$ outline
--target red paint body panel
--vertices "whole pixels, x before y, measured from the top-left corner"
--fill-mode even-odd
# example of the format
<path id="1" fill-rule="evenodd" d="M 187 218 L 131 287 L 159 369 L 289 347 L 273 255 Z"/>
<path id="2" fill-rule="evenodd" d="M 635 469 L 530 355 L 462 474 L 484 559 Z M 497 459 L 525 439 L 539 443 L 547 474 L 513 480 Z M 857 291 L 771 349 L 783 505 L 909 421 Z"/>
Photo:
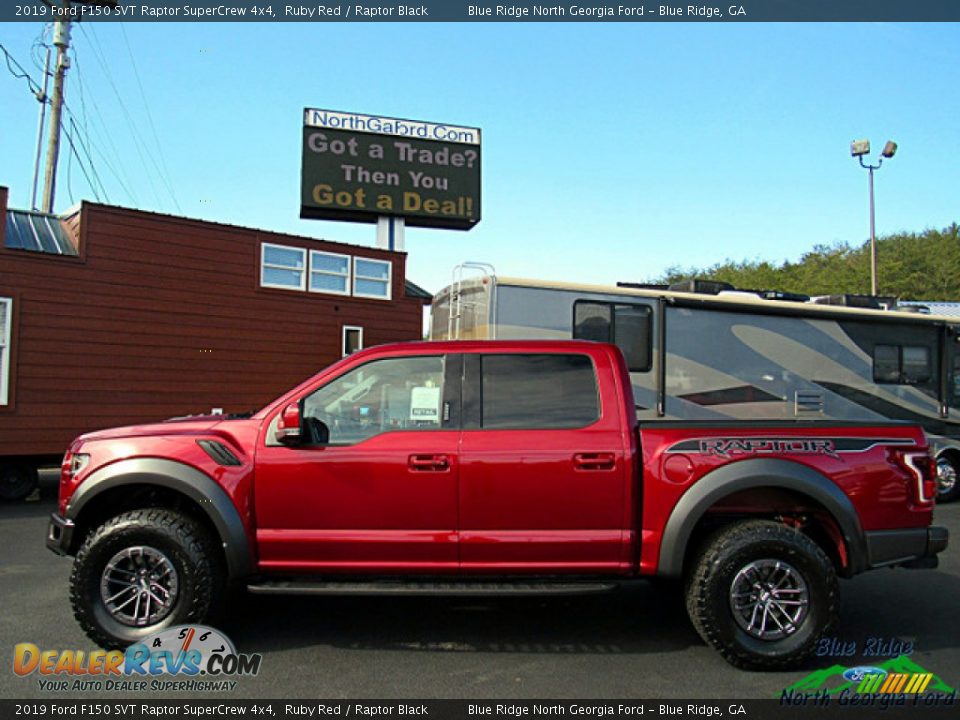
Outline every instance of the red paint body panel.
<path id="1" fill-rule="evenodd" d="M 850 499 L 857 511 L 860 523 L 865 531 L 928 526 L 932 520 L 933 504 L 914 505 L 915 479 L 892 460 L 889 446 L 878 445 L 862 452 L 835 454 L 796 453 L 784 452 L 773 455 L 732 455 L 728 457 L 699 453 L 683 453 L 692 468 L 687 481 L 681 483 L 670 479 L 672 474 L 664 471 L 664 466 L 672 456 L 667 450 L 685 441 L 715 438 L 760 438 L 779 437 L 826 438 L 847 437 L 887 439 L 892 437 L 915 441 L 915 450 L 926 450 L 927 444 L 921 429 L 910 426 L 859 427 L 847 429 L 826 426 L 769 429 L 716 427 L 663 428 L 650 424 L 641 429 L 644 498 L 642 524 L 643 534 L 640 569 L 643 574 L 655 573 L 663 530 L 680 497 L 708 473 L 720 467 L 749 458 L 773 457 L 811 467 L 834 482 Z"/>
<path id="2" fill-rule="evenodd" d="M 331 446 L 298 448 L 264 446 L 258 451 L 256 497 L 258 524 L 257 534 L 261 570 L 294 571 L 308 566 L 316 572 L 337 572 L 353 562 L 364 564 L 369 571 L 405 569 L 422 573 L 456 571 L 458 562 L 456 536 L 457 524 L 458 432 L 443 431 L 387 432 L 350 447 Z M 448 457 L 449 467 L 441 471 L 411 469 L 409 455 L 443 454 Z"/>
<path id="3" fill-rule="evenodd" d="M 132 456 L 165 458 L 184 463 L 213 478 L 229 494 L 245 525 L 255 566 L 262 574 L 594 574 L 618 576 L 656 573 L 663 531 L 680 498 L 708 473 L 751 457 L 772 457 L 812 468 L 835 483 L 853 503 L 863 530 L 927 527 L 932 520 L 932 505 L 917 502 L 915 478 L 895 460 L 890 448 L 879 443 L 855 452 L 824 453 L 786 449 L 719 454 L 688 443 L 720 438 L 805 438 L 814 442 L 827 438 L 898 439 L 923 452 L 927 446 L 921 429 L 903 425 L 841 427 L 818 425 L 764 427 L 648 425 L 638 431 L 629 376 L 622 355 L 613 346 L 575 341 L 475 342 L 393 344 L 361 351 L 329 367 L 246 420 L 202 418 L 95 433 L 76 439 L 71 450 L 91 455 L 90 463 L 75 479 L 63 472 L 60 511 L 65 512 L 75 488 L 95 471 Z M 365 362 L 386 357 L 469 354 L 474 353 L 576 353 L 589 355 L 597 372 L 601 418 L 583 429 L 519 430 L 451 429 L 385 432 L 351 446 L 287 446 L 274 443 L 275 420 L 285 407 Z M 202 438 L 219 439 L 242 461 L 238 467 L 219 466 L 195 442 Z M 688 442 L 682 458 L 674 446 Z M 442 456 L 440 465 L 420 461 Z"/>

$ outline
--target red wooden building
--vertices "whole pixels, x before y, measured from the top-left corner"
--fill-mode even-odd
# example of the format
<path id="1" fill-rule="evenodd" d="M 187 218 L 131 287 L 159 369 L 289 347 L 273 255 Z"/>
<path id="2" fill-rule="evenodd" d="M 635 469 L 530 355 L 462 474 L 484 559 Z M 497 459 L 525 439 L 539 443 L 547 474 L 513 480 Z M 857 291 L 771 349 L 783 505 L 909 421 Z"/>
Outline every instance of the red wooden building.
<path id="1" fill-rule="evenodd" d="M 422 338 L 422 311 L 431 296 L 405 279 L 406 254 L 84 202 L 64 217 L 7 209 L 7 189 L 0 186 L 0 496 L 15 494 L 36 475 L 31 468 L 59 457 L 75 435 L 100 428 L 160 420 L 184 414 L 251 411 L 357 347 Z"/>

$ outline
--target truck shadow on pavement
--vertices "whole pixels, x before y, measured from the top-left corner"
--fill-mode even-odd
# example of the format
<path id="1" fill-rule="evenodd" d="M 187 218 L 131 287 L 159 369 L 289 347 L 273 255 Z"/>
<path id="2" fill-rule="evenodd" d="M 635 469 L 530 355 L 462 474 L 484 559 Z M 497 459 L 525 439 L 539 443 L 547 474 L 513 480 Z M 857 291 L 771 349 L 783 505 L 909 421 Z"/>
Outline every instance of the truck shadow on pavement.
<path id="1" fill-rule="evenodd" d="M 472 598 L 400 597 L 272 597 L 245 595 L 232 602 L 229 613 L 224 613 L 220 623 L 240 647 L 258 651 L 324 644 L 356 650 L 393 650 L 466 653 L 619 654 L 674 652 L 702 643 L 686 619 L 681 595 L 676 585 L 659 583 L 636 586 L 598 595 L 543 598 L 532 597 Z"/>
<path id="2" fill-rule="evenodd" d="M 241 648 L 260 652 L 324 645 L 353 650 L 384 650 L 465 653 L 512 653 L 586 655 L 653 654 L 681 651 L 705 646 L 690 624 L 678 584 L 648 583 L 590 596 L 541 598 L 321 597 L 240 596 L 217 622 Z M 954 600 L 960 596 L 960 578 L 940 571 L 881 570 L 841 583 L 841 616 L 831 649 L 812 657 L 803 667 L 813 669 L 837 663 L 847 666 L 889 658 L 869 654 L 880 649 L 897 655 L 908 644 L 919 663 L 929 651 L 960 648 L 960 627 L 943 621 L 952 616 Z"/>
<path id="3" fill-rule="evenodd" d="M 542 598 L 316 597 L 244 596 L 222 621 L 225 630 L 243 647 L 271 650 L 322 645 L 359 650 L 399 650 L 465 653 L 577 654 L 581 655 L 652 654 L 697 649 L 712 655 L 689 623 L 679 583 L 650 582 L 598 595 Z M 939 570 L 880 569 L 840 582 L 841 615 L 833 636 L 848 655 L 829 651 L 813 656 L 803 667 L 813 669 L 838 664 L 849 666 L 887 659 L 867 654 L 871 651 L 896 649 L 911 642 L 913 657 L 922 664 L 927 653 L 947 649 L 952 657 L 960 648 L 960 625 L 952 622 L 960 592 L 960 565 L 951 549 L 947 549 Z M 954 531 L 960 507 L 938 509 L 939 519 Z"/>

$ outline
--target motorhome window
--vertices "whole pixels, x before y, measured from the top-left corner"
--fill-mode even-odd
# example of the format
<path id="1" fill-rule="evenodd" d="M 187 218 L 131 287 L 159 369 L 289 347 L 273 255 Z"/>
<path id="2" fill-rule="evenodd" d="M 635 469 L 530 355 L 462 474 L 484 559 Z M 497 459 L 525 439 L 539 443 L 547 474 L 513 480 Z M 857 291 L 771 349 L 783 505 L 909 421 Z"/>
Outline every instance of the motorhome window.
<path id="1" fill-rule="evenodd" d="M 930 352 L 928 348 L 923 346 L 904 346 L 902 349 L 902 376 L 903 382 L 910 384 L 922 383 L 928 381 L 931 376 L 931 371 Z"/>
<path id="2" fill-rule="evenodd" d="M 534 354 L 516 355 L 484 355 L 481 360 L 482 428 L 487 429 L 568 429 L 584 427 L 596 421 L 600 415 L 598 392 L 593 364 L 587 355 Z"/>
<path id="3" fill-rule="evenodd" d="M 648 372 L 651 368 L 651 308 L 641 305 L 617 304 L 579 301 L 574 304 L 574 338 L 616 344 L 625 355 L 630 372 Z"/>
<path id="4" fill-rule="evenodd" d="M 650 338 L 651 312 L 650 307 L 633 305 L 615 305 L 614 310 L 614 342 L 624 353 L 630 372 L 645 372 L 650 370 L 651 366 Z"/>
<path id="5" fill-rule="evenodd" d="M 574 308 L 574 338 L 600 342 L 611 342 L 612 338 L 611 305 L 606 304 L 583 302 L 576 302 Z"/>
<path id="6" fill-rule="evenodd" d="M 930 349 L 924 346 L 876 345 L 874 349 L 874 381 L 878 383 L 901 384 L 920 384 L 929 381 L 932 375 Z"/>

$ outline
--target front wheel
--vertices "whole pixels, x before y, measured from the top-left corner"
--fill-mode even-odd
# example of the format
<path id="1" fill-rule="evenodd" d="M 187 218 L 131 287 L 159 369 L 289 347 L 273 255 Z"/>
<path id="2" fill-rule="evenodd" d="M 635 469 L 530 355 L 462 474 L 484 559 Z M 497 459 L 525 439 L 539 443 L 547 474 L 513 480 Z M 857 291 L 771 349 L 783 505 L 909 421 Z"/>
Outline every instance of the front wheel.
<path id="1" fill-rule="evenodd" d="M 835 623 L 838 610 L 838 589 L 836 572 L 831 561 L 811 539 L 794 529 L 775 522 L 757 520 L 741 522 L 725 527 L 708 540 L 686 577 L 686 604 L 691 621 L 702 638 L 720 652 L 726 660 L 737 667 L 759 670 L 781 670 L 797 666 L 814 651 L 817 642 Z"/>
<path id="2" fill-rule="evenodd" d="M 152 508 L 129 511 L 113 518 L 91 532 L 76 555 L 71 578 L 71 599 L 75 616 L 82 628 L 93 641 L 104 648 L 123 648 L 165 628 L 181 624 L 203 622 L 210 610 L 215 594 L 220 588 L 221 576 L 216 547 L 205 528 L 188 516 L 171 510 Z"/>

